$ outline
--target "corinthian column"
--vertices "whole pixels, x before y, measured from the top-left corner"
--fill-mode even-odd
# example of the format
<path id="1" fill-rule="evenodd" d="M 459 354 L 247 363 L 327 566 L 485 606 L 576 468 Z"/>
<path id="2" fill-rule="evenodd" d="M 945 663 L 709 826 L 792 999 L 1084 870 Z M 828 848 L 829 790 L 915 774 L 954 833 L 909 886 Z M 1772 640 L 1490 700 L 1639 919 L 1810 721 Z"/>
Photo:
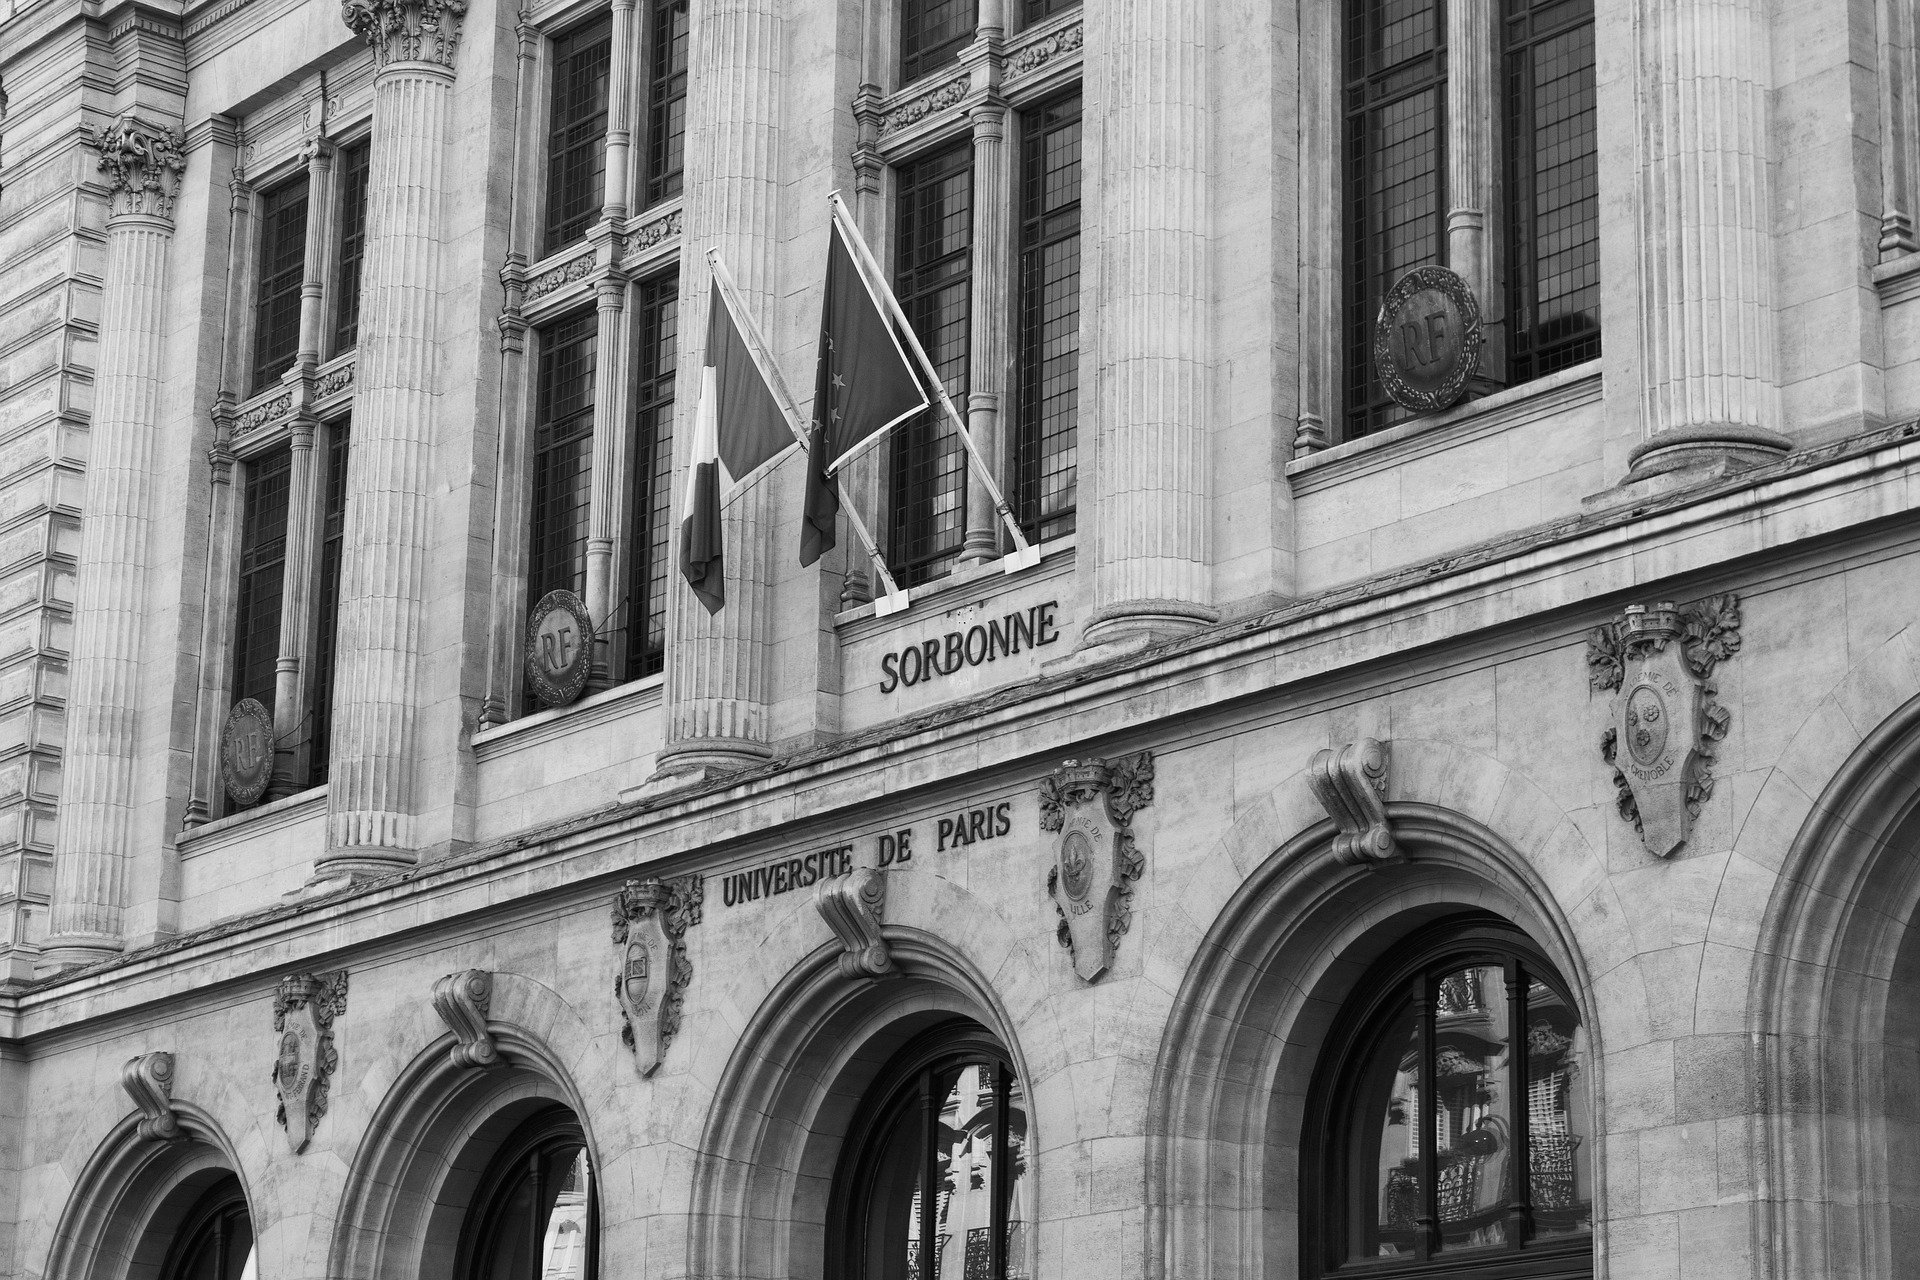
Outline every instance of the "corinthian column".
<path id="1" fill-rule="evenodd" d="M 1639 0 L 1640 193 L 1639 272 L 1645 442 L 1632 454 L 1632 478 L 1699 465 L 1741 470 L 1778 455 L 1791 444 L 1779 431 L 1766 115 L 1768 64 L 1765 5 L 1758 0 Z"/>
<path id="2" fill-rule="evenodd" d="M 778 105 L 783 29 L 774 0 L 712 0 L 694 22 L 691 65 L 695 67 L 685 174 L 687 245 L 719 247 L 745 302 L 765 329 L 772 329 L 777 221 Z M 726 606 L 709 616 L 676 575 L 668 597 L 672 622 L 665 681 L 667 737 L 658 772 L 668 775 L 740 768 L 767 757 L 774 477 L 758 481 L 722 509 Z M 682 274 L 682 334 L 704 334 L 709 279 L 703 266 Z M 691 423 L 703 354 L 685 353 L 677 396 L 679 422 Z M 683 474 L 689 443 L 685 429 L 676 432 L 676 475 Z M 797 554 L 798 529 L 789 529 L 790 552 Z"/>
<path id="3" fill-rule="evenodd" d="M 1099 228 L 1084 241 L 1101 256 L 1095 274 L 1107 291 L 1095 322 L 1095 430 L 1092 506 L 1094 608 L 1082 645 L 1161 639 L 1212 621 L 1208 516 L 1211 332 L 1208 238 L 1209 164 L 1207 6 L 1187 0 L 1110 0 L 1089 7 L 1087 69 L 1103 155 L 1097 189 Z"/>
<path id="4" fill-rule="evenodd" d="M 416 707 L 430 510 L 427 475 L 435 406 L 434 359 L 439 320 L 437 298 L 446 200 L 443 169 L 455 54 L 467 0 L 345 0 L 344 22 L 372 46 L 376 63 L 373 134 L 347 515 L 343 539 L 339 658 L 334 696 L 327 852 L 316 865 L 315 879 L 377 872 L 412 863 L 417 851 L 413 778 L 418 716 Z"/>
<path id="5" fill-rule="evenodd" d="M 181 133 L 127 114 L 94 137 L 111 202 L 96 389 L 78 571 L 61 812 L 49 935 L 42 947 L 41 967 L 55 969 L 88 963 L 121 950 L 126 865 L 130 844 L 141 620 L 145 611 L 145 552 L 150 540 L 150 483 L 163 352 L 165 287 L 178 176 L 184 165 Z"/>

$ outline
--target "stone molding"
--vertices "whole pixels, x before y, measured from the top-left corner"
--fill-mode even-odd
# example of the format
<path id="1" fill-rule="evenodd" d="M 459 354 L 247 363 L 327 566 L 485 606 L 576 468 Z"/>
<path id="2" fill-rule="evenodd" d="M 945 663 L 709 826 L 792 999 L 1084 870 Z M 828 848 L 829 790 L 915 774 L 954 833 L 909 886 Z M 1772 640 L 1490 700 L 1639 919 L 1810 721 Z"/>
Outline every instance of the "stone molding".
<path id="1" fill-rule="evenodd" d="M 630 252 L 643 252 L 656 247 L 681 234 L 683 222 L 681 209 L 674 209 L 664 216 L 642 224 L 629 240 L 628 248 Z"/>
<path id="2" fill-rule="evenodd" d="M 432 1007 L 459 1042 L 449 1050 L 449 1059 L 458 1068 L 482 1068 L 499 1064 L 502 1060 L 498 1046 L 487 1028 L 493 985 L 493 973 L 478 969 L 466 969 L 435 980 L 431 993 Z"/>
<path id="3" fill-rule="evenodd" d="M 171 1090 L 175 1069 L 174 1054 L 166 1051 L 154 1051 L 134 1057 L 123 1066 L 121 1084 L 142 1114 L 135 1128 L 138 1138 L 153 1141 L 173 1141 L 187 1137 L 171 1104 Z"/>
<path id="4" fill-rule="evenodd" d="M 849 978 L 879 978 L 899 972 L 882 931 L 887 886 L 885 870 L 861 867 L 846 876 L 823 882 L 815 894 L 815 907 L 845 949 L 838 959 L 840 971 Z"/>
<path id="5" fill-rule="evenodd" d="M 532 303 L 568 285 L 586 279 L 596 267 L 596 256 L 589 246 L 574 258 L 541 272 L 525 283 L 523 305 Z"/>
<path id="6" fill-rule="evenodd" d="M 1072 957 L 1075 971 L 1084 981 L 1094 981 L 1111 966 L 1118 943 L 1131 924 L 1132 885 L 1145 869 L 1130 826 L 1135 812 L 1153 803 L 1154 765 L 1151 750 L 1111 759 L 1069 759 L 1041 782 L 1039 823 L 1043 832 L 1059 833 L 1053 865 L 1048 869 L 1046 887 L 1058 915 L 1056 937 Z"/>
<path id="7" fill-rule="evenodd" d="M 110 195 L 111 217 L 142 216 L 171 222 L 181 174 L 185 166 L 185 136 L 177 129 L 152 123 L 128 112 L 92 134 L 90 142 L 100 154 L 99 169 L 105 176 Z"/>
<path id="8" fill-rule="evenodd" d="M 882 138 L 907 128 L 936 112 L 960 103 L 971 87 L 971 78 L 963 75 L 915 96 L 884 114 L 879 124 L 879 133 Z"/>
<path id="9" fill-rule="evenodd" d="M 1357 866 L 1375 866 L 1400 860 L 1403 855 L 1394 836 L 1385 807 L 1390 763 L 1389 745 L 1373 738 L 1364 738 L 1339 748 L 1322 749 L 1313 756 L 1307 772 L 1309 788 L 1339 829 L 1332 843 L 1333 856 L 1340 862 Z"/>
<path id="10" fill-rule="evenodd" d="M 469 0 L 342 0 L 341 12 L 344 23 L 373 49 L 376 64 L 381 68 L 400 62 L 425 62 L 451 70 Z"/>
<path id="11" fill-rule="evenodd" d="M 668 879 L 628 880 L 616 899 L 612 914 L 612 940 L 620 950 L 613 991 L 622 1015 L 622 1040 L 633 1052 L 636 1071 L 644 1078 L 654 1074 L 679 1028 L 686 989 L 694 971 L 684 941 L 686 930 L 703 919 L 704 881 L 698 874 Z"/>
<path id="12" fill-rule="evenodd" d="M 276 1118 L 286 1132 L 293 1154 L 301 1154 L 310 1142 L 313 1130 L 328 1109 L 331 1079 L 339 1063 L 333 1035 L 334 1020 L 345 1010 L 348 985 L 348 971 L 337 970 L 324 973 L 299 973 L 282 978 L 274 997 L 275 1060 L 272 1076 L 279 1102 Z"/>
<path id="13" fill-rule="evenodd" d="M 1013 52 L 1007 60 L 1007 75 L 1009 79 L 1027 75 L 1066 55 L 1080 50 L 1084 44 L 1084 22 L 1076 21 Z"/>

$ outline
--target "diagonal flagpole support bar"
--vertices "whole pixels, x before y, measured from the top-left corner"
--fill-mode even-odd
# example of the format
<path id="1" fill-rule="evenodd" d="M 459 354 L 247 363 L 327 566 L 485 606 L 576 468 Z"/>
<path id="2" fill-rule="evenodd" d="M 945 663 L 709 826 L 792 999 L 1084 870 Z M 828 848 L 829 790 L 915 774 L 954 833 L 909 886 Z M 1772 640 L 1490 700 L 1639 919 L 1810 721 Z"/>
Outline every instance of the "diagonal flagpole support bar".
<path id="1" fill-rule="evenodd" d="M 801 452 L 806 452 L 807 436 L 794 400 L 755 320 L 745 308 L 730 272 L 715 246 L 706 250 L 706 257 L 723 298 L 747 343 L 749 352 L 764 380 L 774 393 Z M 842 509 L 870 558 L 884 589 L 883 595 L 874 600 L 875 616 L 884 616 L 905 610 L 909 603 L 908 593 L 897 585 L 889 571 L 872 535 L 858 513 L 838 475 L 833 478 Z M 791 450 L 784 450 L 773 462 L 784 459 Z"/>
<path id="2" fill-rule="evenodd" d="M 871 294 L 882 299 L 920 364 L 926 381 L 962 443 L 1011 538 L 1015 550 L 1002 557 L 1003 572 L 1011 574 L 1040 564 L 1040 548 L 1027 540 L 994 476 L 993 470 L 979 450 L 967 426 L 945 390 L 943 382 L 893 292 L 838 190 L 829 194 L 832 214 L 853 248 Z"/>

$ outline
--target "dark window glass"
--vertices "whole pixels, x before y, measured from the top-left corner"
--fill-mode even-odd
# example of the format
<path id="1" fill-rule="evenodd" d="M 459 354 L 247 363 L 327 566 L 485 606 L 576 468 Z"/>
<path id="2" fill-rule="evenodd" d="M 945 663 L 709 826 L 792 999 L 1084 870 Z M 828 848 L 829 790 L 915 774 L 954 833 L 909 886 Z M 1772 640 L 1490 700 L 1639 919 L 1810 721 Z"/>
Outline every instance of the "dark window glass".
<path id="1" fill-rule="evenodd" d="M 688 75 L 689 28 L 688 0 L 653 0 L 652 17 L 647 154 L 647 204 L 670 199 L 681 193 Z"/>
<path id="2" fill-rule="evenodd" d="M 1463 1277 L 1578 1276 L 1590 1271 L 1591 1183 L 1589 1161 L 1592 1126 L 1585 1068 L 1586 1038 L 1573 1003 L 1553 970 L 1526 940 L 1504 924 L 1478 921 L 1432 928 L 1374 968 L 1335 1036 L 1307 1112 L 1322 1168 L 1306 1174 L 1308 1276 L 1362 1268 L 1371 1276 L 1434 1272 Z"/>
<path id="3" fill-rule="evenodd" d="M 528 581 L 528 606 L 555 589 L 584 592 L 585 551 L 588 532 L 597 324 L 596 313 L 589 311 L 549 326 L 539 332 L 539 359 L 532 459 L 533 496 Z"/>
<path id="4" fill-rule="evenodd" d="M 1507 189 L 1512 203 L 1508 254 L 1510 379 L 1517 383 L 1594 358 L 1601 354 L 1594 30 L 1592 0 L 1507 0 L 1506 45 L 1506 137 Z"/>
<path id="5" fill-rule="evenodd" d="M 255 313 L 252 391 L 259 392 L 275 382 L 291 364 L 298 350 L 309 185 L 303 176 L 266 193 L 261 202 L 260 247 Z"/>
<path id="6" fill-rule="evenodd" d="M 1076 447 L 1079 360 L 1081 145 L 1081 97 L 1077 94 L 1024 115 L 1021 155 L 1021 212 L 1019 278 L 1018 420 L 1015 440 L 1016 510 L 1024 531 L 1031 540 L 1042 541 L 1072 533 L 1075 526 Z"/>
<path id="7" fill-rule="evenodd" d="M 555 1108 L 534 1116 L 507 1140 L 486 1175 L 462 1233 L 458 1273 L 466 1280 L 597 1280 L 598 1224 L 597 1189 L 579 1125 L 565 1108 Z"/>
<path id="8" fill-rule="evenodd" d="M 337 650 L 338 613 L 347 486 L 350 424 L 343 420 L 329 427 L 322 482 L 324 498 L 319 555 L 319 578 L 316 602 L 316 633 L 309 700 L 313 726 L 310 785 L 324 784 L 329 777 L 331 696 Z"/>
<path id="9" fill-rule="evenodd" d="M 370 139 L 343 149 L 337 161 L 341 194 L 340 227 L 333 292 L 335 319 L 331 352 L 337 356 L 356 347 L 360 301 L 361 272 L 364 253 L 371 152 Z"/>
<path id="10" fill-rule="evenodd" d="M 1029 26 L 1078 5 L 1082 0 L 1024 0 L 1022 16 L 1023 24 Z"/>
<path id="11" fill-rule="evenodd" d="M 896 235 L 898 262 L 896 292 L 907 317 L 957 406 L 964 404 L 969 371 L 972 225 L 971 146 L 964 143 L 904 166 L 899 171 Z M 889 560 L 891 570 L 902 586 L 918 585 L 947 572 L 961 548 L 965 529 L 965 452 L 937 404 L 897 429 L 894 435 Z"/>
<path id="12" fill-rule="evenodd" d="M 291 449 L 284 444 L 248 461 L 239 553 L 239 585 L 235 628 L 233 701 L 254 698 L 271 711 L 274 707 L 288 520 Z"/>
<path id="13" fill-rule="evenodd" d="M 911 81 L 954 59 L 972 39 L 977 20 L 977 0 L 903 0 L 901 8 L 901 78 L 903 83 Z"/>
<path id="14" fill-rule="evenodd" d="M 545 252 L 550 253 L 583 236 L 599 215 L 603 200 L 611 41 L 611 18 L 603 18 L 554 39 L 549 131 Z"/>
<path id="15" fill-rule="evenodd" d="M 670 488 L 673 480 L 672 457 L 673 394 L 677 362 L 677 277 L 669 276 L 642 283 L 638 297 L 638 378 L 629 551 L 631 572 L 625 616 L 631 619 L 627 650 L 627 679 L 639 678 L 662 670 L 664 656 L 667 588 L 672 572 L 670 561 Z"/>
<path id="16" fill-rule="evenodd" d="M 830 1246 L 828 1273 L 856 1280 L 1008 1280 L 1025 1274 L 1034 1187 L 1027 1168 L 1027 1102 L 1005 1054 L 975 1026 L 960 1024 L 921 1037 L 892 1061 L 860 1110 L 872 1119 L 854 1130 L 835 1187 L 835 1216 L 842 1228 Z"/>
<path id="17" fill-rule="evenodd" d="M 170 1248 L 161 1272 L 162 1280 L 242 1280 L 253 1252 L 253 1237 L 244 1199 L 237 1181 L 227 1177 L 200 1200 L 183 1220 L 181 1229 Z"/>
<path id="18" fill-rule="evenodd" d="M 1349 0 L 1345 30 L 1344 76 L 1345 290 L 1344 347 L 1345 435 L 1351 439 L 1408 416 L 1388 397 L 1374 369 L 1371 354 L 1373 330 L 1382 299 L 1395 280 L 1413 267 L 1440 263 L 1444 256 L 1445 19 L 1441 0 Z"/>

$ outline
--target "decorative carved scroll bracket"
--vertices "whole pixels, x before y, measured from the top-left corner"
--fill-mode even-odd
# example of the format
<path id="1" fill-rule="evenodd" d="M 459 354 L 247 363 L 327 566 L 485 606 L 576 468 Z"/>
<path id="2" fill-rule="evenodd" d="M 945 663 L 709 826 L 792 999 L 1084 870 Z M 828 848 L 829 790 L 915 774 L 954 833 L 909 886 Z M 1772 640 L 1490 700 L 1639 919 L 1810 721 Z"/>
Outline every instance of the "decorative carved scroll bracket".
<path id="1" fill-rule="evenodd" d="M 1054 863 L 1047 873 L 1047 891 L 1058 911 L 1057 937 L 1072 957 L 1075 972 L 1085 981 L 1094 981 L 1111 966 L 1119 940 L 1131 925 L 1133 884 L 1145 868 L 1130 827 L 1133 814 L 1152 803 L 1154 770 L 1151 751 L 1110 759 L 1069 760 L 1042 781 L 1040 794 L 1041 830 L 1058 833 Z"/>
<path id="2" fill-rule="evenodd" d="M 1648 851 L 1658 857 L 1668 857 L 1684 843 L 1714 785 L 1712 767 L 1731 722 L 1731 711 L 1717 702 L 1714 670 L 1742 648 L 1740 598 L 1729 592 L 1681 607 L 1667 602 L 1633 607 L 1589 633 L 1587 655 L 1590 690 L 1612 694 L 1612 725 L 1601 734 L 1601 758 L 1613 768 L 1618 812 L 1633 824 Z"/>
<path id="3" fill-rule="evenodd" d="M 171 1090 L 175 1067 L 174 1056 L 171 1052 L 157 1051 L 135 1056 L 123 1066 L 121 1084 L 142 1114 L 136 1128 L 137 1135 L 144 1140 L 170 1141 L 184 1139 L 186 1135 L 171 1104 Z"/>
<path id="4" fill-rule="evenodd" d="M 636 1069 L 642 1077 L 650 1076 L 658 1067 L 680 1026 L 685 992 L 693 971 L 684 940 L 687 929 L 699 923 L 703 915 L 704 881 L 698 874 L 669 879 L 628 880 L 618 896 L 612 910 L 612 939 L 620 952 L 613 990 L 623 1018 L 622 1039 L 633 1052 Z"/>
<path id="5" fill-rule="evenodd" d="M 1332 847 L 1336 860 L 1353 865 L 1375 866 L 1399 860 L 1403 856 L 1394 837 L 1385 807 L 1390 755 L 1388 745 L 1378 740 L 1365 738 L 1339 748 L 1319 750 L 1311 760 L 1308 772 L 1309 786 L 1338 828 Z"/>
<path id="6" fill-rule="evenodd" d="M 280 1102 L 276 1118 L 286 1131 L 293 1153 L 303 1153 L 328 1106 L 331 1079 L 339 1063 L 334 1043 L 333 1024 L 346 1007 L 348 976 L 344 969 L 321 974 L 301 973 L 282 978 L 274 999 L 274 1030 L 278 1041 L 272 1078 Z"/>
<path id="7" fill-rule="evenodd" d="M 449 1051 L 449 1058 L 456 1067 L 483 1068 L 502 1063 L 500 1051 L 487 1026 L 493 982 L 493 973 L 478 969 L 468 969 L 439 978 L 433 985 L 431 997 L 434 1010 L 459 1041 Z"/>
<path id="8" fill-rule="evenodd" d="M 898 971 L 882 930 L 886 892 L 886 872 L 875 868 L 861 867 L 845 876 L 823 881 L 815 896 L 816 909 L 845 948 L 838 962 L 842 973 L 850 978 L 894 976 Z"/>

